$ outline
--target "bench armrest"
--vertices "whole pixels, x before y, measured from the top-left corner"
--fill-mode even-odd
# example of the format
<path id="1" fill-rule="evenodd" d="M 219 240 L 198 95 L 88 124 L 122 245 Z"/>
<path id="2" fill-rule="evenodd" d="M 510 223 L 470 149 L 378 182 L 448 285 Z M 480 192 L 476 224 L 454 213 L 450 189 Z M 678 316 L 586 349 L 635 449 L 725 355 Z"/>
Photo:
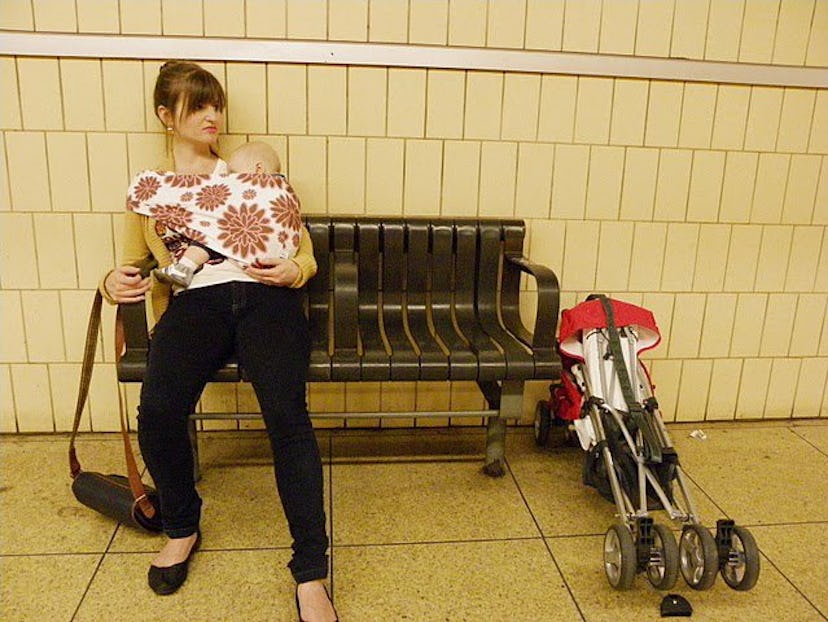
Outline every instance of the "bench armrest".
<path id="1" fill-rule="evenodd" d="M 505 258 L 507 262 L 521 271 L 530 275 L 536 279 L 538 301 L 533 333 L 531 337 L 531 345 L 533 349 L 553 349 L 555 342 L 559 309 L 559 284 L 558 279 L 554 272 L 549 268 L 533 262 L 525 257 L 506 254 Z M 528 335 L 524 328 L 521 333 Z"/>
<path id="2" fill-rule="evenodd" d="M 142 381 L 146 365 L 149 346 L 149 335 L 147 326 L 146 307 L 145 301 L 135 302 L 136 303 L 119 304 L 116 316 L 116 349 L 117 373 L 119 381 L 126 382 Z"/>

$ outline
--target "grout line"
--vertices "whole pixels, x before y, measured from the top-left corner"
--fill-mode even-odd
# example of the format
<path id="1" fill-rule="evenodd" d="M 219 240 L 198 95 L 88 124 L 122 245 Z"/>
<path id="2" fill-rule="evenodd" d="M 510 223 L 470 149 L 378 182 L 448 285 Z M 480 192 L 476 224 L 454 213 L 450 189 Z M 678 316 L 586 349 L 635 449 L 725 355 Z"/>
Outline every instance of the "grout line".
<path id="1" fill-rule="evenodd" d="M 109 541 L 103 553 L 101 553 L 97 564 L 88 581 L 86 586 L 70 619 L 70 622 L 75 620 L 86 597 L 99 571 L 104 560 L 112 545 L 117 534 L 121 527 L 121 523 L 118 523 L 113 531 Z"/>

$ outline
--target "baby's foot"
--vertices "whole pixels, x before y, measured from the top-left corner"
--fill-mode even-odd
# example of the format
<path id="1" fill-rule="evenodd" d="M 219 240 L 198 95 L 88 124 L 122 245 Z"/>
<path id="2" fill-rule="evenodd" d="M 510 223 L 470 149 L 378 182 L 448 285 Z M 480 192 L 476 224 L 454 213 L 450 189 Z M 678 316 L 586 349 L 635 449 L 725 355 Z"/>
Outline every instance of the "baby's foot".
<path id="1" fill-rule="evenodd" d="M 183 288 L 188 288 L 193 278 L 193 270 L 180 262 L 161 268 L 156 269 L 152 272 L 160 282 L 178 285 Z"/>

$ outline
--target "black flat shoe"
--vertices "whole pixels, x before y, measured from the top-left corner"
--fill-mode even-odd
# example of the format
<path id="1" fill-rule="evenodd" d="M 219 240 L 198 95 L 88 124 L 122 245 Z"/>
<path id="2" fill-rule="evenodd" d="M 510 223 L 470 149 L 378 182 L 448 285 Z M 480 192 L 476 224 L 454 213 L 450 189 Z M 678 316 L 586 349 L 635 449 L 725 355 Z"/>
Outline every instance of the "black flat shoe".
<path id="1" fill-rule="evenodd" d="M 188 573 L 188 566 L 191 558 L 200 546 L 201 540 L 201 535 L 199 531 L 195 542 L 191 548 L 186 559 L 183 561 L 168 567 L 158 567 L 151 564 L 148 574 L 148 584 L 155 593 L 159 595 L 169 595 L 177 591 L 186 580 Z"/>
<path id="2" fill-rule="evenodd" d="M 298 597 L 298 585 L 295 591 L 295 601 L 298 619 L 299 619 L 299 622 L 306 622 L 302 617 L 301 612 L 300 605 Z M 335 622 L 339 622 L 339 618 L 335 608 L 328 592 L 327 587 L 323 585 L 327 597 L 331 605 L 334 612 L 335 618 Z"/>

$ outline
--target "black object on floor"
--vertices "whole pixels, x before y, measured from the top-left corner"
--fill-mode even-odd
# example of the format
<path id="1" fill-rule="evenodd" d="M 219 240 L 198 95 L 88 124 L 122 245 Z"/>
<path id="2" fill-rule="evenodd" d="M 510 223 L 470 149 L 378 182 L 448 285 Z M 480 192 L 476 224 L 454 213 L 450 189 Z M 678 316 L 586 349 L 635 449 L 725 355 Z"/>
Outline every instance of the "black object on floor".
<path id="1" fill-rule="evenodd" d="M 677 594 L 668 594 L 662 599 L 660 607 L 661 617 L 691 617 L 693 610 L 688 600 L 682 596 Z"/>

